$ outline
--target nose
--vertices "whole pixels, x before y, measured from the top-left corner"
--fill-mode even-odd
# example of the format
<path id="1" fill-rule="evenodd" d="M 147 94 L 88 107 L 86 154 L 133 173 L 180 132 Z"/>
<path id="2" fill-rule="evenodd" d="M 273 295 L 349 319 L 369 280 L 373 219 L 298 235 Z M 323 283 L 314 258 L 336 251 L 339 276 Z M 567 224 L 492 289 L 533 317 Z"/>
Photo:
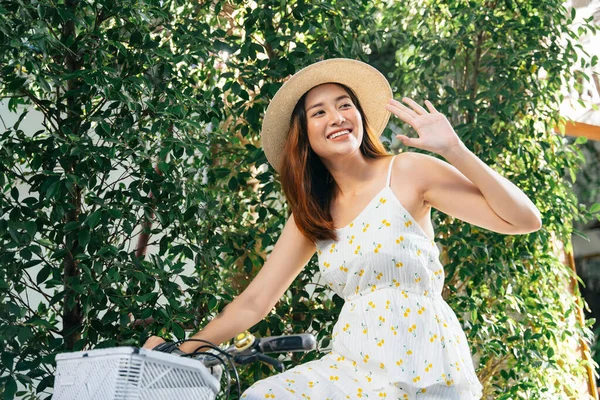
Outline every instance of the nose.
<path id="1" fill-rule="evenodd" d="M 346 121 L 346 120 L 342 114 L 339 112 L 337 111 L 332 114 L 331 123 L 334 125 L 339 125 Z"/>

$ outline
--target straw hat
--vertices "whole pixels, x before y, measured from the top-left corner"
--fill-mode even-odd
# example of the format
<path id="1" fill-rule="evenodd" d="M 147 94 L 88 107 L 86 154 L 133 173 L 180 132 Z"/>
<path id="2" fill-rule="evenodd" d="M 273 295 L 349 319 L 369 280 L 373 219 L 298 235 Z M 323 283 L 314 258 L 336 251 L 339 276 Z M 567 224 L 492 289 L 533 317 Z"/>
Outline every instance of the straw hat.
<path id="1" fill-rule="evenodd" d="M 314 87 L 325 83 L 340 83 L 352 89 L 359 99 L 371 130 L 376 136 L 380 136 L 387 124 L 390 114 L 384 107 L 392 97 L 392 90 L 387 80 L 378 70 L 363 62 L 350 59 L 337 58 L 317 62 L 301 70 L 295 74 L 280 88 L 271 101 L 265 113 L 261 132 L 262 146 L 268 160 L 275 170 L 279 171 L 283 161 L 282 156 L 290 125 L 291 115 L 299 99 L 307 92 Z"/>

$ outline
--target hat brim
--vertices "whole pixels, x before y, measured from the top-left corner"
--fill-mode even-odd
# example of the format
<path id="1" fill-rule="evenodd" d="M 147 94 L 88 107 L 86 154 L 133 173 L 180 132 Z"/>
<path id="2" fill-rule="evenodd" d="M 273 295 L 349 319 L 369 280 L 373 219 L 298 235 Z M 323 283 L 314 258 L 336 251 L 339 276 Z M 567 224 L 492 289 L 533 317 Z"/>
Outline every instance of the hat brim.
<path id="1" fill-rule="evenodd" d="M 301 97 L 313 87 L 326 83 L 340 83 L 350 88 L 358 97 L 372 133 L 379 137 L 387 125 L 390 115 L 385 106 L 392 97 L 392 90 L 386 78 L 375 68 L 361 61 L 339 58 L 317 62 L 301 70 L 295 74 L 280 88 L 271 101 L 265 113 L 261 134 L 262 146 L 268 160 L 275 170 L 280 171 L 283 160 L 283 153 L 290 127 L 290 121 L 293 110 Z"/>

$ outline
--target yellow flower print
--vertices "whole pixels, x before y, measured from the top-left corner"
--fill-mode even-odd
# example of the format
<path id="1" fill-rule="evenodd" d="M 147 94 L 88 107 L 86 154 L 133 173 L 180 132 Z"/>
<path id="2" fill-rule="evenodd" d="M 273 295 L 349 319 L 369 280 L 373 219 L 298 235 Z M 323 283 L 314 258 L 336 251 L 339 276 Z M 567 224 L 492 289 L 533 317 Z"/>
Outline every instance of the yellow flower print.
<path id="1" fill-rule="evenodd" d="M 400 282 L 399 282 L 395 279 L 393 279 L 391 285 L 390 283 L 390 287 L 398 287 L 400 286 Z"/>
<path id="2" fill-rule="evenodd" d="M 379 316 L 378 321 L 379 319 L 379 326 L 382 326 L 383 323 L 385 323 L 385 318 L 383 316 Z"/>
<path id="3" fill-rule="evenodd" d="M 409 317 L 411 311 L 410 308 L 406 308 L 403 306 L 401 306 L 401 309 L 403 312 L 404 317 Z"/>
<path id="4" fill-rule="evenodd" d="M 371 376 L 373 374 L 370 372 L 366 377 L 367 381 L 369 382 L 373 381 L 372 380 Z"/>
<path id="5" fill-rule="evenodd" d="M 428 372 L 433 368 L 433 367 L 432 363 L 428 363 L 426 359 L 425 361 L 425 366 L 426 364 L 425 371 Z"/>
<path id="6" fill-rule="evenodd" d="M 456 362 L 450 365 L 455 368 L 456 368 L 457 371 L 460 371 L 460 367 L 458 362 Z"/>
<path id="7" fill-rule="evenodd" d="M 425 307 L 424 307 L 418 302 L 417 301 L 417 306 L 419 307 L 418 311 L 417 311 L 419 315 L 422 315 L 425 310 L 426 310 Z"/>
<path id="8" fill-rule="evenodd" d="M 357 391 L 357 397 L 362 398 L 363 396 L 363 390 L 362 388 L 358 388 Z"/>
<path id="9" fill-rule="evenodd" d="M 378 347 L 382 347 L 384 344 L 384 339 L 378 340 L 380 339 L 375 338 L 375 340 L 377 343 Z"/>
<path id="10" fill-rule="evenodd" d="M 337 361 L 343 361 L 345 360 L 345 356 L 341 355 L 337 358 L 336 362 Z"/>
<path id="11" fill-rule="evenodd" d="M 420 381 L 421 377 L 420 379 L 420 376 L 415 376 L 417 377 L 413 378 L 413 382 L 415 382 L 415 383 L 419 381 Z"/>
<path id="12" fill-rule="evenodd" d="M 379 365 L 380 369 L 385 369 L 385 367 L 384 363 L 380 363 L 380 367 Z"/>
<path id="13" fill-rule="evenodd" d="M 375 246 L 374 251 L 374 253 L 378 253 L 380 249 L 382 246 L 383 245 L 374 242 L 373 245 Z"/>
<path id="14" fill-rule="evenodd" d="M 439 270 L 434 271 L 434 277 L 435 275 L 438 279 L 443 277 L 443 273 L 444 273 L 443 269 L 439 269 Z"/>
<path id="15" fill-rule="evenodd" d="M 403 359 L 400 358 L 396 363 L 397 366 L 402 366 L 403 364 Z"/>
<path id="16" fill-rule="evenodd" d="M 317 251 L 317 252 L 319 256 L 322 255 L 322 251 L 320 250 Z"/>
<path id="17" fill-rule="evenodd" d="M 404 394 L 402 398 L 404 400 L 408 400 L 409 399 L 408 394 Z"/>
<path id="18" fill-rule="evenodd" d="M 447 380 L 446 381 L 447 386 L 452 386 L 454 384 L 454 380 L 449 380 L 451 379 Z"/>
<path id="19" fill-rule="evenodd" d="M 369 301 L 368 304 L 368 306 L 366 310 L 367 312 L 369 309 L 369 307 L 374 309 L 375 307 L 376 309 L 376 305 L 373 301 Z"/>
<path id="20" fill-rule="evenodd" d="M 364 363 L 368 363 L 369 359 L 369 355 L 367 354 L 363 355 L 361 351 L 359 354 L 363 357 L 363 361 Z"/>
<path id="21" fill-rule="evenodd" d="M 400 236 L 396 239 L 396 244 L 399 244 L 403 242 L 404 241 L 404 237 L 402 235 Z"/>
<path id="22" fill-rule="evenodd" d="M 405 222 L 405 227 L 408 227 L 412 225 L 412 221 L 410 220 L 409 220 Z"/>
<path id="23" fill-rule="evenodd" d="M 365 269 L 361 269 L 358 273 L 355 272 L 356 275 L 357 273 L 359 277 L 362 277 L 363 276 L 365 271 L 363 270 Z"/>
<path id="24" fill-rule="evenodd" d="M 398 326 L 391 326 L 390 328 L 394 335 L 397 335 Z"/>
<path id="25" fill-rule="evenodd" d="M 362 246 L 358 245 L 355 250 L 354 253 L 354 254 L 358 255 L 362 255 L 361 247 Z"/>
<path id="26" fill-rule="evenodd" d="M 413 334 L 414 337 L 418 336 L 416 335 L 416 331 L 417 327 L 416 324 L 414 324 L 409 327 L 408 328 L 408 332 Z"/>
<path id="27" fill-rule="evenodd" d="M 303 398 L 307 400 L 311 400 L 311 397 L 303 393 L 302 396 Z"/>
<path id="28" fill-rule="evenodd" d="M 286 388 L 287 391 L 291 393 L 295 393 L 295 390 L 290 388 Z"/>
<path id="29" fill-rule="evenodd" d="M 343 331 L 346 332 L 350 333 L 349 331 L 350 325 L 349 323 L 345 323 L 347 324 L 343 327 Z"/>
<path id="30" fill-rule="evenodd" d="M 314 381 L 309 381 L 308 384 L 309 384 L 309 388 L 313 388 L 315 383 Z"/>
<path id="31" fill-rule="evenodd" d="M 329 368 L 332 369 L 336 369 L 337 371 L 338 367 L 337 364 L 332 364 L 334 365 L 330 365 Z"/>
<path id="32" fill-rule="evenodd" d="M 354 225 L 354 222 L 353 222 L 349 224 L 349 226 L 351 229 Z"/>
<path id="33" fill-rule="evenodd" d="M 380 392 L 378 396 L 382 398 L 386 398 L 387 396 L 388 395 L 384 392 Z"/>
<path id="34" fill-rule="evenodd" d="M 339 376 L 338 376 L 333 375 L 328 378 L 332 381 L 337 381 L 339 380 Z"/>
<path id="35" fill-rule="evenodd" d="M 345 262 L 338 268 L 343 272 L 348 272 L 348 268 L 346 267 L 345 266 Z"/>
<path id="36" fill-rule="evenodd" d="M 390 305 L 392 303 L 388 300 L 386 300 L 386 309 L 390 309 Z"/>
<path id="37" fill-rule="evenodd" d="M 337 252 L 336 245 L 334 242 L 333 245 L 332 243 L 329 251 L 331 253 L 333 253 L 334 251 Z"/>
<path id="38" fill-rule="evenodd" d="M 415 283 L 419 283 L 421 281 L 421 277 L 417 274 L 419 273 L 415 273 L 415 280 L 414 278 Z"/>
<path id="39" fill-rule="evenodd" d="M 375 276 L 377 280 L 381 280 L 381 279 L 383 275 L 383 274 L 384 273 L 380 272 L 375 274 L 377 275 Z"/>
<path id="40" fill-rule="evenodd" d="M 356 286 L 355 293 L 356 294 L 358 294 L 360 290 L 360 286 Z"/>
<path id="41" fill-rule="evenodd" d="M 416 254 L 418 256 L 420 256 L 422 253 L 421 249 L 417 249 Z"/>
<path id="42" fill-rule="evenodd" d="M 323 264 L 326 269 L 330 267 L 331 265 L 331 264 L 327 262 L 323 262 Z"/>
<path id="43" fill-rule="evenodd" d="M 275 398 L 276 397 L 275 394 L 272 393 L 272 389 L 269 389 L 268 393 L 266 395 L 265 393 L 265 398 L 267 399 L 271 398 Z"/>
<path id="44" fill-rule="evenodd" d="M 437 334 L 432 334 L 430 331 L 430 341 L 431 343 L 436 342 L 434 341 L 438 338 Z"/>
<path id="45" fill-rule="evenodd" d="M 352 244 L 354 239 L 355 239 L 355 236 L 353 235 L 349 236 L 346 237 L 349 239 L 348 243 L 351 244 Z"/>
<path id="46" fill-rule="evenodd" d="M 381 222 L 381 224 L 378 229 L 381 229 L 385 227 L 389 227 L 391 224 L 390 222 L 385 219 L 384 218 Z"/>
<path id="47" fill-rule="evenodd" d="M 398 268 L 400 268 L 404 266 L 403 262 L 398 261 L 394 258 L 392 258 L 392 262 L 393 262 L 395 267 Z"/>
<path id="48" fill-rule="evenodd" d="M 291 384 L 295 383 L 295 380 L 290 379 L 286 379 L 286 382 L 289 384 Z"/>
<path id="49" fill-rule="evenodd" d="M 367 231 L 370 225 L 370 224 L 367 223 L 366 225 L 363 221 L 363 227 L 362 231 L 365 232 Z"/>
<path id="50" fill-rule="evenodd" d="M 367 335 L 368 331 L 368 330 L 367 326 L 363 323 L 361 323 L 362 328 L 363 326 L 363 331 L 362 331 L 364 335 Z"/>
<path id="51" fill-rule="evenodd" d="M 378 205 L 377 203 L 376 209 L 379 208 L 379 207 L 387 202 L 387 199 L 383 197 L 382 196 L 379 200 Z"/>
<path id="52" fill-rule="evenodd" d="M 402 289 L 401 294 L 406 298 L 408 298 L 409 297 L 407 292 L 403 290 Z"/>
<path id="53" fill-rule="evenodd" d="M 371 285 L 371 291 L 373 292 L 377 289 L 377 285 Z"/>

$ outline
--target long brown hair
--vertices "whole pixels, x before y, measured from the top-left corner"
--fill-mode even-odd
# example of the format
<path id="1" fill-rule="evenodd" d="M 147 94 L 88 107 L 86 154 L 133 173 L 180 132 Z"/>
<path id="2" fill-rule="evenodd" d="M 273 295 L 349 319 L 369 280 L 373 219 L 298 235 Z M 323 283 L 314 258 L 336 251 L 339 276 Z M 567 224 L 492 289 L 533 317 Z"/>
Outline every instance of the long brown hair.
<path id="1" fill-rule="evenodd" d="M 284 151 L 284 160 L 280 174 L 281 183 L 296 224 L 301 232 L 308 238 L 314 242 L 318 240 L 338 240 L 330 210 L 336 183 L 332 176 L 319 157 L 312 149 L 309 143 L 305 108 L 306 92 L 297 103 L 291 117 L 290 128 Z M 380 140 L 371 132 L 365 115 L 358 99 L 352 90 L 344 85 L 336 83 L 346 91 L 359 112 L 361 116 L 364 131 L 360 149 L 361 153 L 367 158 L 372 159 L 382 158 L 388 155 Z"/>

